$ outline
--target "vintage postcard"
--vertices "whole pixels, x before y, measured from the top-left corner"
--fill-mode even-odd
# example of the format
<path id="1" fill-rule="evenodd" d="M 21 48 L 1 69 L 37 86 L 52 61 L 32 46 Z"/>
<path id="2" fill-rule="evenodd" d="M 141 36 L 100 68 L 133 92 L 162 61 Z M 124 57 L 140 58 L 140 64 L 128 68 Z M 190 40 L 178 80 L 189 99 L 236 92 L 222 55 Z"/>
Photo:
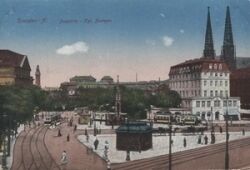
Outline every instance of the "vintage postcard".
<path id="1" fill-rule="evenodd" d="M 0 169 L 23 170 L 155 170 L 173 170 L 250 169 L 250 33 L 250 0 L 1 0 L 0 5 Z"/>

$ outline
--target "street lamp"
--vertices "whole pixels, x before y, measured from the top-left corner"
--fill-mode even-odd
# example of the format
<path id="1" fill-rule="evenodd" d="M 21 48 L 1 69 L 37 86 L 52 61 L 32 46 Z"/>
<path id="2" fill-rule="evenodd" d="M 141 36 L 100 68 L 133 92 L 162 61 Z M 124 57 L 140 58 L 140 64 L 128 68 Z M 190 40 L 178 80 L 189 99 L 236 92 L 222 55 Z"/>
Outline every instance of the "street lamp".
<path id="1" fill-rule="evenodd" d="M 227 106 L 225 119 L 226 121 L 226 144 L 225 159 L 225 170 L 228 170 L 229 168 L 229 157 L 228 148 L 229 150 L 228 146 L 229 148 L 228 143 L 229 136 L 228 129 L 228 94 L 226 97 L 226 104 L 227 102 L 226 108 Z"/>
<path id="2" fill-rule="evenodd" d="M 6 135 L 5 130 L 6 127 L 4 125 L 6 124 L 3 124 L 3 149 L 2 164 L 2 168 L 3 170 L 7 170 L 8 169 L 6 159 L 6 155 L 7 157 L 6 152 L 6 137 L 5 133 Z M 4 118 L 2 119 L 4 123 L 5 119 L 4 121 L 5 117 L 7 117 L 8 116 L 4 113 L 5 114 L 0 115 Z"/>
<path id="3" fill-rule="evenodd" d="M 213 119 L 213 107 L 211 105 L 211 128 L 212 132 L 214 132 Z"/>
<path id="4" fill-rule="evenodd" d="M 170 111 L 169 129 L 169 170 L 173 169 L 172 168 L 172 116 Z"/>

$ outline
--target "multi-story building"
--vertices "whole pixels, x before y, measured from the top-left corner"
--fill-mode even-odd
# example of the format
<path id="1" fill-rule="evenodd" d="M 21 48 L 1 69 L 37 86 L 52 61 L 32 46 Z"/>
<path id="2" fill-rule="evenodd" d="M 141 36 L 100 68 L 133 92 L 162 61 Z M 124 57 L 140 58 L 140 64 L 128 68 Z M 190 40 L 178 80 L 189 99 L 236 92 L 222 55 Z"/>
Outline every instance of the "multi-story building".
<path id="1" fill-rule="evenodd" d="M 25 55 L 19 54 L 15 52 L 8 50 L 0 50 L 0 85 L 32 85 L 33 81 L 33 79 L 30 75 L 30 73 L 31 69 L 29 64 L 28 57 Z"/>
<path id="2" fill-rule="evenodd" d="M 213 43 L 212 31 L 209 8 L 208 10 L 207 25 L 206 30 L 205 41 L 205 45 L 202 57 L 194 60 L 189 60 L 171 67 L 169 74 L 169 85 L 170 89 L 177 91 L 180 95 L 182 99 L 182 103 L 181 107 L 190 109 L 190 113 L 195 114 L 199 116 L 203 119 L 212 120 L 223 120 L 226 113 L 227 112 L 230 117 L 235 120 L 240 119 L 239 108 L 240 110 L 240 102 L 239 97 L 230 97 L 230 71 L 229 67 L 224 60 L 216 59 Z"/>
<path id="3" fill-rule="evenodd" d="M 231 96 L 239 96 L 241 100 L 241 108 L 244 109 L 250 109 L 250 93 L 249 89 L 250 85 L 250 68 L 241 68 L 243 69 L 238 69 L 232 72 L 230 76 L 230 92 Z"/>
<path id="4" fill-rule="evenodd" d="M 96 81 L 96 80 L 94 77 L 90 76 L 75 76 L 71 78 L 70 77 L 70 82 L 64 82 L 60 85 L 62 89 L 67 89 L 68 91 L 74 89 L 78 89 L 79 87 L 84 88 L 113 88 L 117 85 L 116 84 L 111 76 L 103 76 L 100 81 Z M 169 81 L 163 80 L 165 81 L 158 80 L 160 81 L 149 81 L 123 82 L 119 82 L 121 86 L 125 86 L 127 88 L 139 89 L 151 92 L 157 91 L 160 86 L 161 85 L 166 84 L 167 86 L 168 82 Z"/>

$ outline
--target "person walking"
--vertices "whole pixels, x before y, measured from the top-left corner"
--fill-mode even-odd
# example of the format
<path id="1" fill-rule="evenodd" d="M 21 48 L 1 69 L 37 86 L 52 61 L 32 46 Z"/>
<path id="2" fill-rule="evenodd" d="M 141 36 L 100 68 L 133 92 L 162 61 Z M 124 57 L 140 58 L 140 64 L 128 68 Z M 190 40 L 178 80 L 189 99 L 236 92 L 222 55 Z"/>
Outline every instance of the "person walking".
<path id="1" fill-rule="evenodd" d="M 96 150 L 97 150 L 99 142 L 100 141 L 96 138 L 94 142 L 95 151 Z"/>
<path id="2" fill-rule="evenodd" d="M 86 141 L 89 142 L 89 135 L 87 133 L 86 137 Z"/>
<path id="3" fill-rule="evenodd" d="M 74 128 L 74 133 L 77 129 L 77 125 L 75 123 Z"/>
<path id="4" fill-rule="evenodd" d="M 245 130 L 243 128 L 242 133 L 242 135 L 245 136 Z"/>
<path id="5" fill-rule="evenodd" d="M 220 133 L 224 132 L 223 131 L 221 125 L 220 128 Z"/>
<path id="6" fill-rule="evenodd" d="M 58 129 L 58 137 L 61 137 L 62 135 L 60 129 Z"/>
<path id="7" fill-rule="evenodd" d="M 66 168 L 68 161 L 67 154 L 65 150 L 62 152 L 61 159 L 61 165 L 63 170 L 66 170 Z"/>
<path id="8" fill-rule="evenodd" d="M 201 135 L 199 135 L 198 138 L 198 144 L 201 144 Z"/>
<path id="9" fill-rule="evenodd" d="M 70 135 L 68 133 L 67 138 L 67 142 L 71 141 L 70 140 Z"/>
<path id="10" fill-rule="evenodd" d="M 184 136 L 183 142 L 183 146 L 186 147 L 187 143 L 186 142 L 186 138 Z"/>
<path id="11" fill-rule="evenodd" d="M 206 134 L 204 138 L 205 144 L 206 146 L 208 142 L 208 138 Z"/>
<path id="12" fill-rule="evenodd" d="M 111 160 L 107 160 L 107 170 L 111 170 L 110 161 Z"/>

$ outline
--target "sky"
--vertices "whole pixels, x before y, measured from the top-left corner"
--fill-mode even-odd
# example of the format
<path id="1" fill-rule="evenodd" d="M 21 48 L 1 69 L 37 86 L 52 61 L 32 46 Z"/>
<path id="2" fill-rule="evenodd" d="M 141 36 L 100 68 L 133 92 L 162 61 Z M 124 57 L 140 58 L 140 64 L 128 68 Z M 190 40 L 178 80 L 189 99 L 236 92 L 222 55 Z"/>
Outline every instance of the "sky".
<path id="1" fill-rule="evenodd" d="M 69 81 L 69 78 L 78 75 L 91 75 L 99 81 L 104 75 L 109 75 L 115 79 L 118 74 L 120 77 L 120 81 L 135 81 L 137 72 L 138 81 L 159 80 L 167 80 L 170 67 L 186 60 L 201 57 L 203 52 L 207 13 L 207 7 L 210 6 L 210 10 L 215 50 L 217 55 L 220 54 L 223 38 L 226 9 L 228 5 L 230 8 L 234 40 L 237 56 L 246 57 L 250 57 L 250 0 L 153 0 L 1 0 L 0 11 L 0 49 L 8 49 L 23 54 L 27 55 L 32 69 L 31 75 L 34 77 L 34 72 L 37 64 L 40 66 L 41 76 L 41 82 L 43 87 L 59 87 L 61 82 Z"/>

